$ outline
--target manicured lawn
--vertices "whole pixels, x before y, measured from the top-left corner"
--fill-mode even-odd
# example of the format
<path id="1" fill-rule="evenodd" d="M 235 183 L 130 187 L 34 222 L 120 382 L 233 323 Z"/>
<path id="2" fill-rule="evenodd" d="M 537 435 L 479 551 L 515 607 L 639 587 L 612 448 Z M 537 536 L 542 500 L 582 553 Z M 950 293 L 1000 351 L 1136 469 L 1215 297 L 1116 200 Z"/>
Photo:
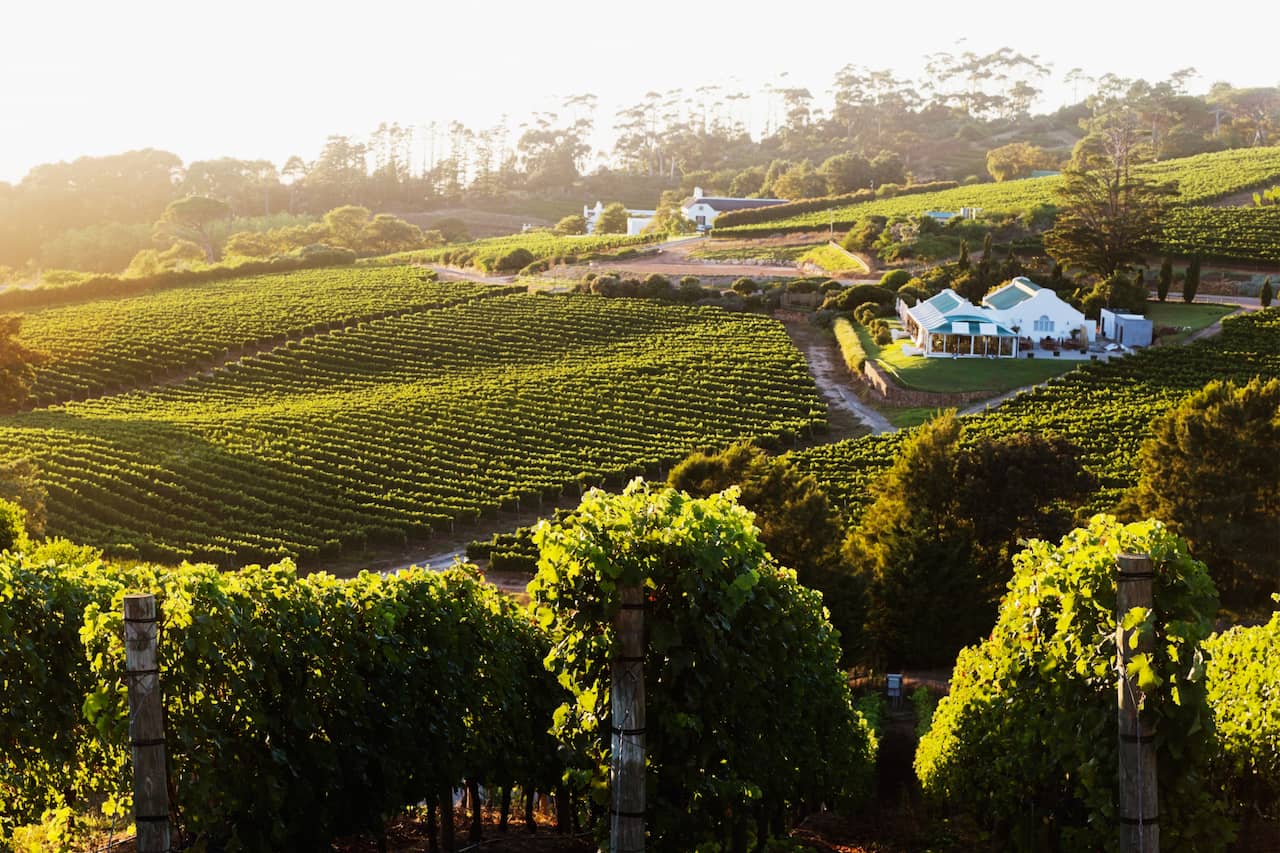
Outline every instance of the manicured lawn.
<path id="1" fill-rule="evenodd" d="M 1237 310 L 1237 306 L 1217 304 L 1187 304 L 1180 302 L 1147 302 L 1146 315 L 1152 322 L 1154 327 L 1167 326 L 1194 332 L 1212 325 L 1224 316 Z"/>
<path id="2" fill-rule="evenodd" d="M 862 327 L 858 326 L 858 333 L 869 358 L 875 359 L 906 388 L 934 392 L 986 391 L 997 394 L 1027 385 L 1036 384 L 1071 370 L 1082 362 L 1040 358 L 1026 359 L 929 358 L 906 355 L 901 348 L 910 341 L 898 341 L 882 348 L 875 345 Z"/>
<path id="3" fill-rule="evenodd" d="M 880 408 L 881 413 L 895 426 L 899 428 L 909 428 L 925 423 L 941 411 L 938 407 L 929 407 L 886 408 Z"/>

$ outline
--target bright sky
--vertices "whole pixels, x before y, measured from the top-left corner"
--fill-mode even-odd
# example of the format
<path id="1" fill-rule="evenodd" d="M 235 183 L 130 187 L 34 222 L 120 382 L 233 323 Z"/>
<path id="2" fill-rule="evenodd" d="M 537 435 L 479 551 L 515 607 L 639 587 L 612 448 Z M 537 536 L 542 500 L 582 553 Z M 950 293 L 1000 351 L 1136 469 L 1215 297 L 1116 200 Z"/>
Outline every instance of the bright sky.
<path id="1" fill-rule="evenodd" d="M 835 71 L 849 62 L 918 76 L 927 54 L 939 51 L 985 53 L 1005 45 L 1054 63 L 1044 106 L 1057 107 L 1072 94 L 1060 81 L 1068 69 L 1158 80 L 1189 64 L 1200 71 L 1190 91 L 1201 92 L 1217 79 L 1243 86 L 1280 85 L 1280 71 L 1269 55 L 1280 7 L 1258 0 L 1217 0 L 1213 3 L 1076 0 L 1058 4 L 988 0 L 981 2 L 806 2 L 661 0 L 568 2 L 564 0 L 364 0 L 360 2 L 241 0 L 202 3 L 144 0 L 14 2 L 0 16 L 5 38 L 0 53 L 0 180 L 16 181 L 35 164 L 150 147 L 171 150 L 187 161 L 224 156 L 270 159 L 280 165 L 291 153 L 314 160 L 328 134 L 367 135 L 381 120 L 415 126 L 457 119 L 475 128 L 496 124 L 505 113 L 520 122 L 536 109 L 554 109 L 561 97 L 590 91 L 601 97 L 597 123 L 607 130 L 617 108 L 637 102 L 646 91 L 724 82 L 757 91 L 766 81 L 808 87 L 821 105 Z"/>

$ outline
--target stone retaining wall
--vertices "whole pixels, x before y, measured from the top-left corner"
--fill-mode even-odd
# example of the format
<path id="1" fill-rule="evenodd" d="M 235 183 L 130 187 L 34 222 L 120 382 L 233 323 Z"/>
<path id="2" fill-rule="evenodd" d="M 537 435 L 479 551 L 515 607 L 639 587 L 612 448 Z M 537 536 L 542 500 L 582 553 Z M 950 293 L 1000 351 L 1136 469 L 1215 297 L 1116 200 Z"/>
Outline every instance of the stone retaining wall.
<path id="1" fill-rule="evenodd" d="M 993 396 L 992 392 L 986 391 L 954 392 L 947 393 L 921 391 L 901 388 L 891 376 L 876 366 L 874 360 L 868 359 L 864 365 L 861 378 L 881 403 L 899 407 L 929 407 L 938 408 L 963 407 L 975 401 Z"/>

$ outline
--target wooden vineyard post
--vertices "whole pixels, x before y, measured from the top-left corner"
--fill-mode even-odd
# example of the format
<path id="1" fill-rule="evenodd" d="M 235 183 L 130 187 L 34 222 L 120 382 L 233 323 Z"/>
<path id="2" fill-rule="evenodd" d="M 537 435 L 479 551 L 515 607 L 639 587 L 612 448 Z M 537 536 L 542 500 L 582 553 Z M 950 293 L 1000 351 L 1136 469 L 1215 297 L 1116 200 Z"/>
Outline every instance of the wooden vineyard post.
<path id="1" fill-rule="evenodd" d="M 645 765 L 644 621 L 643 588 L 638 586 L 620 588 L 621 607 L 614 619 L 617 652 L 611 666 L 611 818 L 610 853 L 640 853 L 645 847 L 644 819 L 646 806 Z"/>
<path id="2" fill-rule="evenodd" d="M 1157 767 L 1154 726 L 1146 714 L 1141 713 L 1137 680 L 1127 675 L 1127 664 L 1137 654 L 1153 655 L 1155 648 L 1154 636 L 1138 636 L 1136 647 L 1130 648 L 1131 631 L 1125 631 L 1123 625 L 1124 616 L 1134 607 L 1152 609 L 1154 572 L 1150 556 L 1121 553 L 1117 558 L 1117 609 L 1119 766 L 1121 853 L 1152 853 L 1159 850 Z"/>
<path id="3" fill-rule="evenodd" d="M 150 594 L 134 594 L 124 596 L 123 609 L 129 717 L 128 734 L 131 746 L 134 775 L 134 806 L 138 853 L 167 853 L 170 849 L 170 833 L 164 733 L 157 653 L 157 618 L 155 596 Z"/>

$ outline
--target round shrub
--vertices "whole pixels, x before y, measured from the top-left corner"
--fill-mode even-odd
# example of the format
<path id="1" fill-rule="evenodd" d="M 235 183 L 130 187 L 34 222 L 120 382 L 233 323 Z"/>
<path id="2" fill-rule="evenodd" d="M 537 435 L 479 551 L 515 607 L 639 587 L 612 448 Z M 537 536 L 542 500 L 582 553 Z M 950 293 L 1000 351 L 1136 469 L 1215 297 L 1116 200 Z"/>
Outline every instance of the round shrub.
<path id="1" fill-rule="evenodd" d="M 880 283 L 880 287 L 885 288 L 891 291 L 896 291 L 911 280 L 911 275 L 907 270 L 899 269 L 894 269 L 886 272 L 882 277 Z"/>
<path id="2" fill-rule="evenodd" d="M 493 270 L 499 272 L 516 272 L 526 267 L 535 261 L 535 257 L 529 250 L 522 247 L 518 247 L 499 256 L 494 263 Z"/>
<path id="3" fill-rule="evenodd" d="M 855 321 L 862 325 L 867 326 L 879 315 L 880 306 L 876 303 L 872 302 L 868 302 L 860 305 L 854 310 L 853 314 Z"/>
<path id="4" fill-rule="evenodd" d="M 1201 643 L 1209 634 L 1218 598 L 1204 565 L 1190 557 L 1185 544 L 1156 520 L 1121 526 L 1113 517 L 1101 515 L 1064 537 L 1059 545 L 1033 539 L 1014 559 L 1014 573 L 989 640 L 963 650 L 956 661 L 950 694 L 939 703 L 932 726 L 919 744 L 914 766 L 927 795 L 976 815 L 1006 848 L 1021 837 L 1024 846 L 1079 850 L 1114 850 L 1117 846 L 1118 760 L 1116 694 L 1116 556 L 1120 553 L 1150 554 L 1156 573 L 1153 611 L 1132 610 L 1124 619 L 1132 629 L 1154 632 L 1156 651 L 1150 660 L 1135 661 L 1145 711 L 1157 726 L 1161 843 L 1167 849 L 1222 849 L 1227 829 L 1223 811 L 1206 786 L 1214 746 Z M 1046 831 L 1057 838 L 1037 838 Z"/>

